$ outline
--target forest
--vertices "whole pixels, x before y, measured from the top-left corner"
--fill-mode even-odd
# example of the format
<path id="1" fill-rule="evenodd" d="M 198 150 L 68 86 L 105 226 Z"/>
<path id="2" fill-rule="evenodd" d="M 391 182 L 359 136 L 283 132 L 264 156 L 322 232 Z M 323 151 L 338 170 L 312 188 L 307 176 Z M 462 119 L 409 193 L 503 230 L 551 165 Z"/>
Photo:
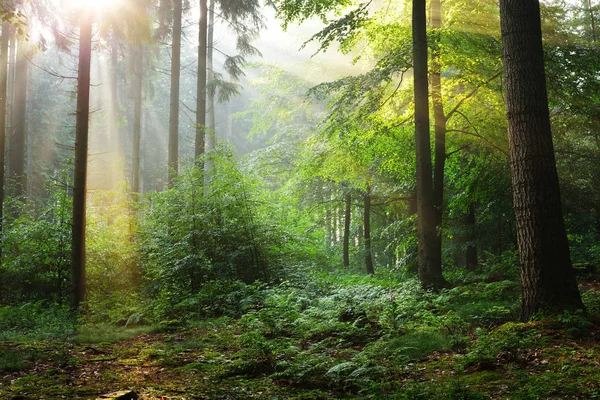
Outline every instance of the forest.
<path id="1" fill-rule="evenodd" d="M 587 0 L 0 0 L 0 399 L 171 399 L 595 399 L 600 393 L 600 1 Z"/>

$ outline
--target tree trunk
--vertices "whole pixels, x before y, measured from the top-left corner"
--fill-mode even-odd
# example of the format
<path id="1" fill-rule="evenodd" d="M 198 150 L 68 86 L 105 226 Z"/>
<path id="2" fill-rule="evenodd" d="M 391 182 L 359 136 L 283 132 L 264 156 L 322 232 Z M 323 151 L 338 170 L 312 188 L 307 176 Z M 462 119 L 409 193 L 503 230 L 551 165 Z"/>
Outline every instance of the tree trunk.
<path id="1" fill-rule="evenodd" d="M 561 206 L 559 185 L 552 140 L 544 68 L 539 1 L 501 0 L 500 5 L 506 100 L 514 203 L 517 226 L 517 238 L 520 257 L 522 289 L 522 318 L 528 321 L 536 312 L 559 312 L 565 309 L 578 309 L 583 307 L 572 266 Z"/>
<path id="2" fill-rule="evenodd" d="M 351 194 L 349 190 L 345 195 L 345 210 L 344 223 L 343 246 L 343 266 L 348 269 L 350 264 L 349 257 L 349 243 L 350 237 L 351 215 Z"/>
<path id="3" fill-rule="evenodd" d="M 133 132 L 133 143 L 132 166 L 132 193 L 140 193 L 140 160 L 141 144 L 142 108 L 143 70 L 143 64 L 144 50 L 141 44 L 135 48 L 133 54 L 137 55 L 134 64 L 134 109 Z"/>
<path id="4" fill-rule="evenodd" d="M 426 0 L 413 0 L 413 39 L 415 114 L 416 163 L 417 191 L 418 241 L 419 278 L 422 287 L 429 289 L 437 290 L 447 285 L 442 275 L 441 266 L 441 257 L 437 237 L 435 201 L 433 195 L 433 189 L 431 155 L 429 126 L 427 46 L 426 23 Z"/>
<path id="5" fill-rule="evenodd" d="M 115 30 L 113 29 L 110 45 L 109 88 L 110 92 L 109 118 L 108 147 L 108 190 L 112 190 L 116 189 L 117 173 L 117 162 L 121 146 L 119 142 L 119 116 L 118 93 L 118 43 Z"/>
<path id="6" fill-rule="evenodd" d="M 168 187 L 172 189 L 175 179 L 178 174 L 178 139 L 179 117 L 180 66 L 181 39 L 182 9 L 182 0 L 174 0 L 174 7 L 172 41 L 171 70 L 170 107 L 169 129 L 168 152 Z"/>
<path id="7" fill-rule="evenodd" d="M 207 152 L 214 150 L 216 139 L 215 112 L 215 90 L 210 90 L 206 92 L 208 117 L 208 126 L 205 131 L 206 149 Z M 207 75 L 211 76 L 211 79 L 214 79 L 213 52 L 214 48 L 214 10 L 215 2 L 214 0 L 210 0 L 208 12 L 207 43 Z M 213 168 L 213 164 L 210 159 L 206 159 L 204 179 L 205 191 L 209 189 L 210 176 L 210 172 Z"/>
<path id="8" fill-rule="evenodd" d="M 199 40 L 198 53 L 197 91 L 196 122 L 195 153 L 196 162 L 199 162 L 199 167 L 203 169 L 205 165 L 199 159 L 205 152 L 206 122 L 206 94 L 207 70 L 207 0 L 200 0 Z"/>
<path id="9" fill-rule="evenodd" d="M 371 238 L 370 214 L 371 212 L 371 196 L 370 189 L 371 188 L 367 187 L 367 191 L 364 197 L 364 215 L 363 213 L 364 221 L 364 236 L 365 254 L 365 258 L 367 273 L 374 276 L 374 267 L 372 255 Z"/>
<path id="10" fill-rule="evenodd" d="M 10 193 L 15 197 L 19 197 L 23 195 L 25 191 L 26 180 L 25 171 L 25 148 L 26 126 L 27 85 L 28 79 L 28 61 L 26 55 L 27 47 L 24 40 L 20 40 L 18 44 L 17 59 L 15 69 L 15 98 L 13 120 L 13 131 L 11 137 L 9 162 L 11 171 L 11 186 L 13 189 Z"/>
<path id="11" fill-rule="evenodd" d="M 85 265 L 86 199 L 86 188 L 88 145 L 90 77 L 92 26 L 90 13 L 84 11 L 80 24 L 79 53 L 76 118 L 75 139 L 75 155 L 73 199 L 72 246 L 72 281 L 71 306 L 74 311 L 78 311 L 80 303 L 85 299 Z"/>
<path id="12" fill-rule="evenodd" d="M 17 47 L 18 39 L 15 34 L 13 26 L 8 27 L 10 37 L 9 42 L 8 80 L 7 104 L 6 127 L 6 139 L 9 145 L 8 149 L 10 153 L 10 142 L 13 132 L 13 120 L 15 100 L 15 72 L 17 60 Z M 9 176 L 10 172 L 10 159 L 6 159 L 6 176 Z"/>
<path id="13" fill-rule="evenodd" d="M 465 224 L 467 229 L 467 233 L 466 237 L 467 241 L 466 258 L 466 268 L 469 270 L 475 270 L 478 266 L 478 261 L 477 248 L 475 242 L 475 225 L 476 221 L 475 214 L 475 207 L 474 203 L 470 203 L 468 212 L 465 217 Z"/>
<path id="14" fill-rule="evenodd" d="M 442 241 L 442 230 L 444 183 L 444 173 L 446 158 L 446 117 L 444 112 L 441 82 L 440 47 L 439 38 L 439 32 L 435 32 L 432 43 L 431 66 L 430 78 L 432 87 L 432 98 L 434 117 L 435 145 L 435 156 L 433 178 L 433 191 L 434 205 L 436 216 L 436 230 L 437 234 L 435 251 L 440 254 L 438 255 L 441 264 Z M 441 7 L 440 0 L 431 0 L 431 27 L 436 30 L 440 30 L 442 21 L 441 14 Z"/>
<path id="15" fill-rule="evenodd" d="M 5 21 L 2 25 L 2 35 L 0 39 L 0 266 L 2 262 L 3 238 L 3 225 L 4 211 L 3 207 L 5 191 L 4 193 L 5 159 L 6 119 L 7 94 L 8 95 L 7 87 L 8 73 L 8 57 L 10 33 L 10 24 Z"/>
<path id="16" fill-rule="evenodd" d="M 593 42 L 596 42 L 597 38 L 596 33 L 596 25 L 593 7 L 591 0 L 587 0 L 588 11 L 590 15 L 590 22 L 592 37 Z"/>

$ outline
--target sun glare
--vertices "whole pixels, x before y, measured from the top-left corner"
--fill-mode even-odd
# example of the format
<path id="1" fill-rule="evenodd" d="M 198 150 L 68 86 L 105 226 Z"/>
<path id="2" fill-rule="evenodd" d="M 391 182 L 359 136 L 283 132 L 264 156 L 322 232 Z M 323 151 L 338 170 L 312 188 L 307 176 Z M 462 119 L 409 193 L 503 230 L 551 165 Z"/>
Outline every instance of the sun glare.
<path id="1" fill-rule="evenodd" d="M 90 9 L 96 11 L 107 11 L 116 7 L 117 7 L 122 0 L 66 0 L 72 8 L 81 9 Z"/>

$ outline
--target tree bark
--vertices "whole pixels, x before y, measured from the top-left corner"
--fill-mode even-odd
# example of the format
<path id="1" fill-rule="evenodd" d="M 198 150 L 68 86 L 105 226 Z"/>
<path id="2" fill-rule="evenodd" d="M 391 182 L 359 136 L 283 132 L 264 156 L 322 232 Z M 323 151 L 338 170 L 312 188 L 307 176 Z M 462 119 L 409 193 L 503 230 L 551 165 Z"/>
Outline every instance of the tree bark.
<path id="1" fill-rule="evenodd" d="M 200 0 L 199 40 L 198 53 L 197 91 L 196 112 L 196 126 L 195 149 L 195 157 L 197 162 L 199 162 L 199 167 L 203 169 L 204 165 L 199 159 L 205 152 L 206 122 L 206 94 L 207 72 L 207 0 Z"/>
<path id="2" fill-rule="evenodd" d="M 345 195 L 345 208 L 343 242 L 343 266 L 348 269 L 350 265 L 349 254 L 350 228 L 351 224 L 351 194 L 349 190 Z"/>
<path id="3" fill-rule="evenodd" d="M 422 288 L 437 290 L 447 285 L 441 270 L 441 254 L 438 250 L 435 203 L 433 189 L 429 123 L 428 86 L 428 56 L 426 26 L 426 0 L 413 0 L 413 46 L 415 121 L 417 195 L 418 233 L 418 249 L 419 277 Z"/>
<path id="4" fill-rule="evenodd" d="M 371 211 L 371 197 L 370 188 L 368 187 L 366 193 L 364 197 L 364 215 L 363 213 L 364 221 L 364 236 L 365 254 L 365 258 L 367 273 L 374 276 L 374 266 L 372 254 L 371 237 L 370 215 Z"/>
<path id="5" fill-rule="evenodd" d="M 13 131 L 11 137 L 9 162 L 11 173 L 11 185 L 12 189 L 11 194 L 15 197 L 19 197 L 23 195 L 25 191 L 26 180 L 25 169 L 25 156 L 26 122 L 27 89 L 28 75 L 28 61 L 26 56 L 27 48 L 24 38 L 18 42 L 17 60 L 15 67 L 15 96 L 13 120 Z"/>
<path id="6" fill-rule="evenodd" d="M 500 0 L 500 7 L 505 86 L 514 204 L 517 226 L 517 237 L 521 268 L 522 297 L 522 319 L 527 320 L 539 312 L 559 312 L 566 309 L 579 309 L 583 306 L 572 266 L 561 206 L 559 184 L 552 141 L 544 67 L 539 0 Z"/>
<path id="7" fill-rule="evenodd" d="M 91 16 L 89 12 L 84 12 L 81 18 L 80 27 L 77 96 L 75 139 L 75 155 L 73 199 L 72 246 L 72 269 L 71 306 L 74 311 L 78 310 L 81 302 L 85 300 L 86 278 L 85 236 L 86 232 L 86 189 L 88 146 L 90 75 L 92 28 Z"/>
<path id="8" fill-rule="evenodd" d="M 136 59 L 134 62 L 134 109 L 133 132 L 133 143 L 132 166 L 132 193 L 140 193 L 140 167 L 141 139 L 142 115 L 143 71 L 143 66 L 144 50 L 141 44 L 134 49 L 134 54 L 136 55 Z"/>
<path id="9" fill-rule="evenodd" d="M 172 189 L 174 181 L 178 174 L 178 151 L 179 105 L 180 79 L 181 34 L 182 14 L 182 0 L 174 0 L 174 6 L 172 40 L 171 71 L 170 106 L 168 153 L 168 187 Z"/>
<path id="10" fill-rule="evenodd" d="M 436 216 L 436 230 L 437 234 L 435 251 L 439 253 L 435 258 L 439 258 L 441 264 L 442 240 L 442 232 L 444 181 L 444 174 L 446 158 L 446 118 L 443 106 L 443 100 L 441 82 L 441 70 L 440 53 L 439 32 L 435 31 L 433 37 L 432 46 L 430 79 L 432 88 L 431 91 L 433 107 L 435 140 L 435 152 L 433 178 L 433 191 L 434 205 Z M 430 6 L 431 14 L 431 27 L 435 30 L 440 30 L 442 22 L 440 0 L 431 0 Z"/>
<path id="11" fill-rule="evenodd" d="M 3 216 L 4 211 L 3 207 L 5 194 L 4 188 L 5 164 L 5 150 L 6 128 L 6 111 L 8 91 L 7 92 L 8 70 L 8 57 L 10 33 L 10 24 L 5 21 L 2 25 L 2 35 L 0 39 L 0 265 L 2 262 L 3 238 Z"/>

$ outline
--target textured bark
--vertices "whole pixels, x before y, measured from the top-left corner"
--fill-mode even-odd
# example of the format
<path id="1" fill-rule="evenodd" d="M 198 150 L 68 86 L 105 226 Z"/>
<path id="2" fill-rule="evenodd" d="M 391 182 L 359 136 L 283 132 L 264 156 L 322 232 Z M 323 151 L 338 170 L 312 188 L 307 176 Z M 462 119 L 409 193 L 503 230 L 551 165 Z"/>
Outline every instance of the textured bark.
<path id="1" fill-rule="evenodd" d="M 441 269 L 441 254 L 438 250 L 438 236 L 436 226 L 436 214 L 433 188 L 429 126 L 427 41 L 426 28 L 426 0 L 413 0 L 413 49 L 415 120 L 417 195 L 419 280 L 424 288 L 436 290 L 446 286 Z"/>
<path id="2" fill-rule="evenodd" d="M 364 197 L 364 215 L 363 213 L 364 221 L 364 234 L 365 256 L 366 269 L 368 274 L 373 275 L 374 273 L 374 267 L 372 254 L 371 237 L 370 215 L 371 211 L 371 196 L 369 187 Z"/>
<path id="3" fill-rule="evenodd" d="M 172 189 L 175 179 L 178 174 L 178 151 L 179 105 L 180 79 L 181 34 L 182 6 L 182 0 L 174 0 L 174 6 L 172 40 L 171 69 L 170 106 L 169 129 L 168 152 L 168 187 Z"/>
<path id="4" fill-rule="evenodd" d="M 344 222 L 343 245 L 343 264 L 345 268 L 349 268 L 350 263 L 349 258 L 349 244 L 350 236 L 351 214 L 351 193 L 347 192 L 345 195 L 345 207 Z"/>
<path id="5" fill-rule="evenodd" d="M 24 40 L 20 40 L 18 44 L 17 59 L 15 67 L 15 95 L 13 121 L 13 130 L 10 139 L 10 154 L 9 159 L 11 174 L 11 194 L 16 197 L 24 195 L 26 182 L 25 165 L 26 118 L 27 92 L 28 72 L 27 47 Z"/>
<path id="6" fill-rule="evenodd" d="M 195 157 L 197 162 L 199 162 L 199 157 L 205 153 L 206 123 L 206 94 L 207 72 L 207 0 L 200 0 L 199 40 L 198 53 L 197 91 L 196 112 L 196 126 L 195 149 Z M 205 166 L 200 161 L 199 165 L 202 169 Z"/>
<path id="7" fill-rule="evenodd" d="M 136 57 L 134 64 L 134 109 L 133 132 L 133 143 L 132 166 L 132 192 L 136 193 L 140 193 L 140 166 L 141 138 L 142 108 L 143 71 L 143 66 L 144 50 L 142 46 L 134 48 L 134 53 Z"/>
<path id="8" fill-rule="evenodd" d="M 465 224 L 467 229 L 467 233 L 466 237 L 467 241 L 466 258 L 466 268 L 470 270 L 475 270 L 478 266 L 478 259 L 477 248 L 475 244 L 475 232 L 474 232 L 476 220 L 475 215 L 475 206 L 472 202 L 469 206 L 469 210 L 465 217 Z"/>
<path id="9" fill-rule="evenodd" d="M 75 139 L 75 155 L 73 199 L 72 246 L 72 253 L 71 306 L 74 311 L 78 310 L 80 304 L 85 298 L 85 271 L 86 263 L 85 252 L 86 214 L 86 189 L 88 146 L 90 75 L 91 47 L 92 30 L 91 15 L 84 13 L 81 18 L 80 27 L 77 95 Z"/>
<path id="10" fill-rule="evenodd" d="M 500 4 L 506 99 L 514 204 L 517 226 L 517 238 L 520 257 L 522 289 L 522 318 L 528 321 L 536 312 L 559 312 L 565 309 L 583 308 L 572 266 L 561 207 L 559 185 L 552 140 L 544 69 L 539 2 L 535 0 L 501 0 Z"/>
<path id="11" fill-rule="evenodd" d="M 2 35 L 0 39 L 0 264 L 2 261 L 2 254 L 3 244 L 1 240 L 4 236 L 3 233 L 3 222 L 4 212 L 3 208 L 5 192 L 4 193 L 5 159 L 6 115 L 7 97 L 8 93 L 7 89 L 8 71 L 8 57 L 10 33 L 10 24 L 6 23 L 2 23 Z"/>
<path id="12" fill-rule="evenodd" d="M 439 35 L 435 34 L 433 38 L 432 46 L 430 78 L 434 120 L 435 144 L 435 152 L 433 178 L 433 189 L 434 205 L 436 213 L 437 241 L 436 247 L 440 254 L 441 261 L 441 250 L 442 244 L 441 229 L 443 214 L 444 173 L 446 158 L 446 117 L 444 111 L 441 81 L 440 46 L 439 39 Z M 430 6 L 431 14 L 431 27 L 434 29 L 440 29 L 442 21 L 440 0 L 431 0 Z"/>

